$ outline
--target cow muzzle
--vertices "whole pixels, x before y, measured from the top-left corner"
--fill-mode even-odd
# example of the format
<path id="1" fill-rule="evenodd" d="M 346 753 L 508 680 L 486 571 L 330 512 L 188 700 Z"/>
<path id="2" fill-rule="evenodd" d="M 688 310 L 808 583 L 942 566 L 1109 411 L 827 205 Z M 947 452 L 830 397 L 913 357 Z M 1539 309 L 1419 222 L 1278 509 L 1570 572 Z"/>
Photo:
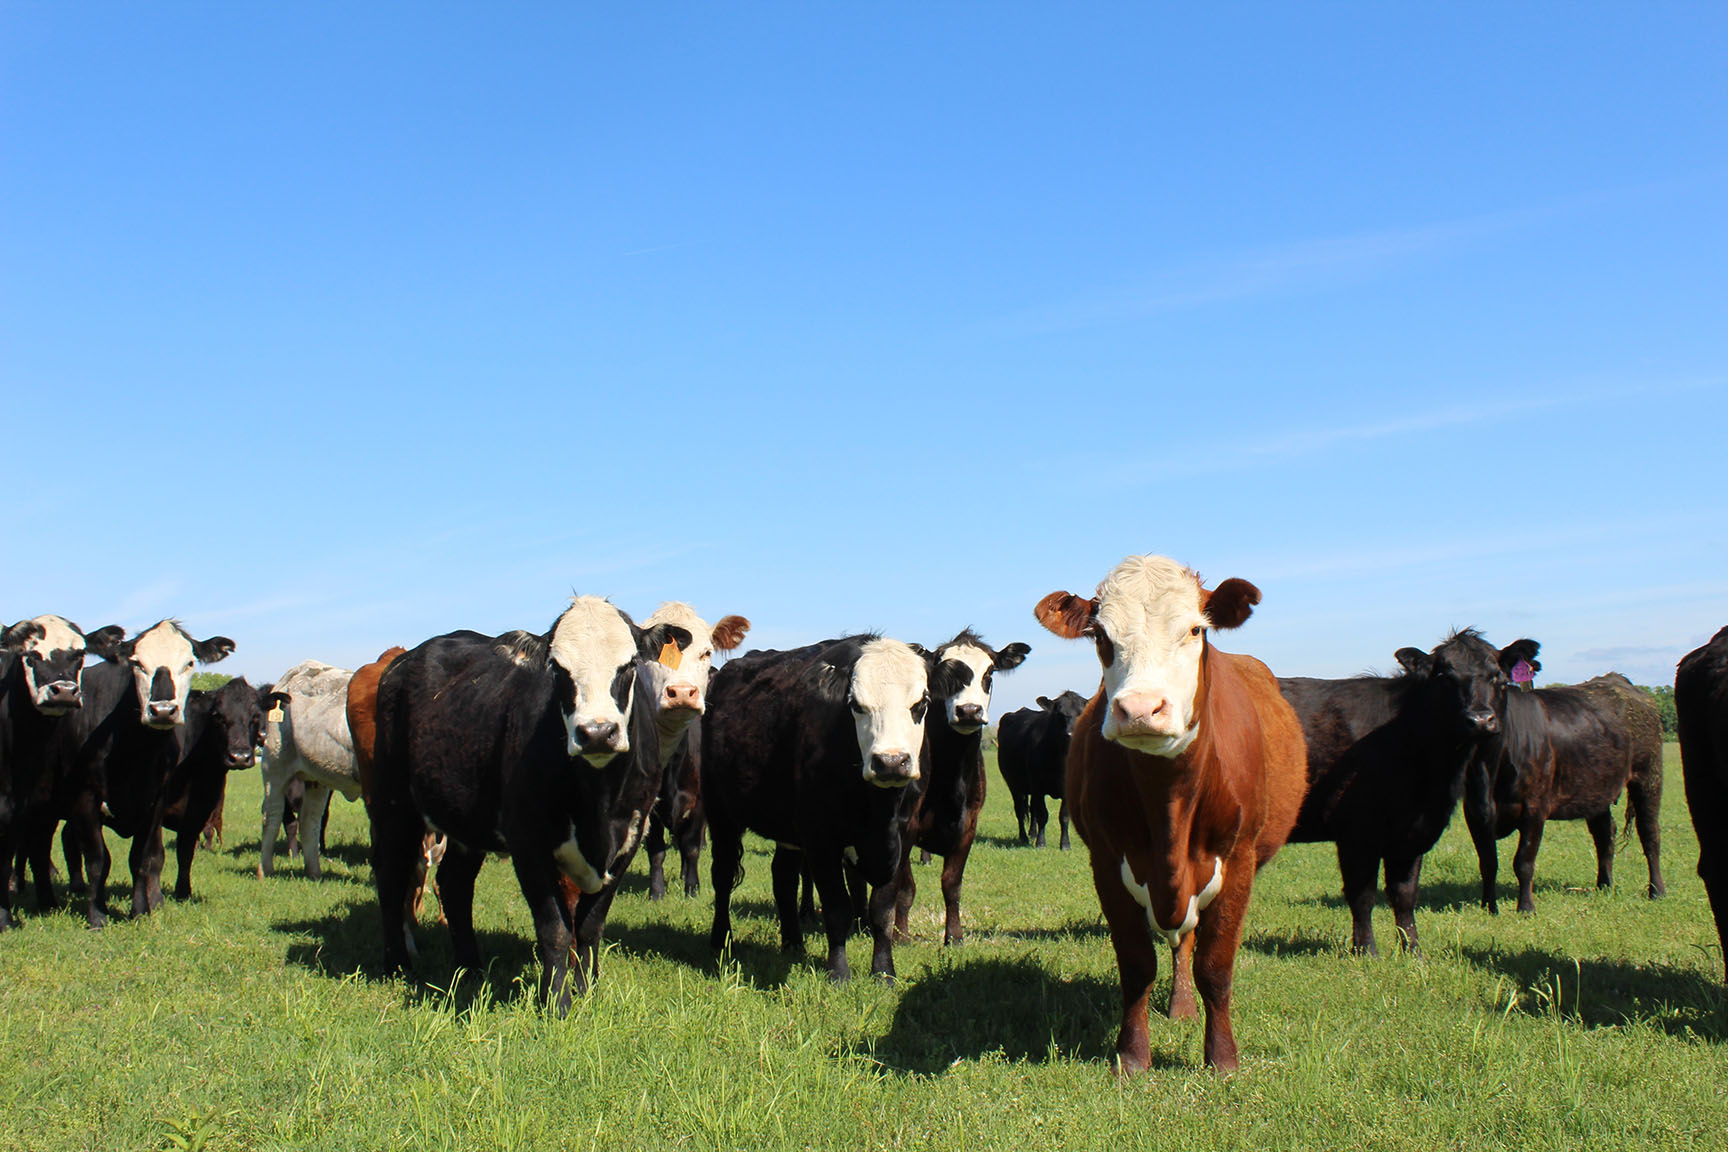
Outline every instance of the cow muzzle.
<path id="1" fill-rule="evenodd" d="M 155 728 L 171 728 L 180 722 L 181 709 L 178 702 L 173 700 L 161 701 L 152 700 L 147 706 L 144 721 L 146 725 Z"/>
<path id="2" fill-rule="evenodd" d="M 50 715 L 60 715 L 66 712 L 80 708 L 82 703 L 80 687 L 77 682 L 68 680 L 59 680 L 46 685 L 39 689 L 36 702 L 38 709 Z"/>
<path id="3" fill-rule="evenodd" d="M 872 754 L 864 773 L 865 780 L 880 788 L 903 788 L 919 778 L 918 764 L 909 752 Z"/>
<path id="4" fill-rule="evenodd" d="M 961 734 L 972 734 L 984 726 L 985 722 L 984 706 L 976 704 L 962 704 L 955 707 L 952 726 Z"/>
<path id="5" fill-rule="evenodd" d="M 1117 696 L 1112 701 L 1100 733 L 1108 740 L 1133 750 L 1156 756 L 1172 757 L 1181 753 L 1192 743 L 1196 732 L 1179 717 L 1168 696 L 1154 693 L 1133 693 Z"/>
<path id="6" fill-rule="evenodd" d="M 1471 710 L 1466 717 L 1472 729 L 1477 732 L 1484 734 L 1493 734 L 1499 732 L 1500 724 L 1497 714 L 1491 710 Z"/>
<path id="7" fill-rule="evenodd" d="M 571 728 L 568 752 L 572 758 L 579 757 L 595 768 L 603 768 L 617 755 L 628 750 L 629 745 L 619 724 L 608 719 L 576 725 Z"/>
<path id="8" fill-rule="evenodd" d="M 684 683 L 671 683 L 666 686 L 663 705 L 667 709 L 684 709 L 699 713 L 704 709 L 700 689 L 694 684 L 686 682 Z"/>

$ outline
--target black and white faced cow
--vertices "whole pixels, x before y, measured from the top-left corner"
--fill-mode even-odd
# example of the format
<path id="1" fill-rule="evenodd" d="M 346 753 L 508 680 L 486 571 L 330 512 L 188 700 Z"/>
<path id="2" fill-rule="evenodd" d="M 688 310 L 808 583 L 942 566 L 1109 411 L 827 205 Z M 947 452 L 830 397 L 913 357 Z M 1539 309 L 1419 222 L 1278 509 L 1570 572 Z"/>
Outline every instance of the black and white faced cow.
<path id="1" fill-rule="evenodd" d="M 797 907 L 799 879 L 807 864 L 822 902 L 831 979 L 849 978 L 845 946 L 854 917 L 843 874 L 843 860 L 854 859 L 864 881 L 879 887 L 869 906 L 874 974 L 892 977 L 892 881 L 901 859 L 906 823 L 919 794 L 912 786 L 925 775 L 925 722 L 932 702 L 959 691 L 958 676 L 902 642 L 862 634 L 787 651 L 758 651 L 730 661 L 715 675 L 704 725 L 702 795 L 709 822 L 715 907 L 711 944 L 723 948 L 731 932 L 730 898 L 739 878 L 743 834 L 747 829 L 778 843 L 771 871 L 783 950 L 800 953 L 804 945 Z"/>
<path id="2" fill-rule="evenodd" d="M 929 775 L 903 845 L 895 905 L 895 938 L 907 938 L 909 913 L 917 890 L 909 859 L 913 845 L 944 858 L 941 882 L 945 905 L 944 944 L 959 944 L 963 936 L 959 904 L 964 872 L 986 792 L 982 735 L 989 722 L 989 708 L 995 673 L 1016 669 L 1032 650 L 1025 643 L 1010 643 L 998 652 L 968 628 L 935 650 L 934 659 L 945 680 L 959 684 L 958 690 L 940 698 L 941 709 L 928 725 Z"/>
<path id="3" fill-rule="evenodd" d="M 481 963 L 471 915 L 475 879 L 487 851 L 508 852 L 533 916 L 541 965 L 540 996 L 566 1013 L 572 992 L 567 980 L 574 941 L 574 991 L 583 991 L 597 971 L 599 937 L 618 882 L 641 838 L 660 780 L 654 711 L 641 703 L 641 671 L 670 644 L 687 651 L 693 637 L 671 623 L 639 628 L 622 611 L 598 597 L 578 597 L 543 636 L 517 631 L 496 638 L 464 631 L 433 638 L 392 661 L 379 678 L 370 806 L 374 870 L 380 902 L 386 969 L 406 969 L 412 944 L 402 918 L 428 826 L 449 836 L 439 875 L 439 892 L 457 966 L 473 969 Z M 581 890 L 573 911 L 559 895 L 560 873 Z"/>
<path id="4" fill-rule="evenodd" d="M 86 636 L 77 626 L 59 616 L 45 615 L 19 622 L 5 629 L 0 639 L 0 931 L 12 925 L 13 866 L 20 846 L 26 807 L 46 805 L 44 762 L 50 736 L 62 719 L 82 705 L 82 669 L 87 652 L 110 657 L 125 634 L 119 626 L 108 626 Z M 46 880 L 46 872 L 39 874 L 39 882 Z"/>
<path id="5" fill-rule="evenodd" d="M 699 794 L 700 725 L 716 654 L 734 651 L 750 629 L 750 621 L 739 615 L 727 615 L 712 627 L 687 603 L 668 601 L 646 619 L 647 628 L 664 622 L 686 629 L 694 638 L 687 653 L 674 648 L 644 666 L 641 686 L 654 706 L 658 731 L 662 781 L 643 846 L 649 860 L 649 895 L 658 901 L 665 893 L 664 865 L 668 833 L 680 852 L 685 893 L 692 896 L 699 892 L 698 857 L 706 825 Z"/>
<path id="6" fill-rule="evenodd" d="M 164 620 L 117 646 L 113 660 L 90 667 L 84 677 L 85 704 L 57 730 L 51 742 L 49 769 L 55 777 L 55 795 L 45 830 L 39 822 L 40 839 L 31 841 L 33 867 L 44 874 L 53 820 L 64 819 L 69 827 L 69 840 L 82 855 L 89 886 L 88 921 L 93 928 L 106 924 L 106 886 L 109 864 L 101 830 L 104 823 L 131 841 L 132 914 L 144 915 L 162 903 L 160 876 L 163 860 L 162 821 L 166 786 L 180 756 L 179 729 L 184 722 L 194 666 L 221 660 L 234 651 L 234 641 L 222 636 L 196 641 L 176 621 Z"/>

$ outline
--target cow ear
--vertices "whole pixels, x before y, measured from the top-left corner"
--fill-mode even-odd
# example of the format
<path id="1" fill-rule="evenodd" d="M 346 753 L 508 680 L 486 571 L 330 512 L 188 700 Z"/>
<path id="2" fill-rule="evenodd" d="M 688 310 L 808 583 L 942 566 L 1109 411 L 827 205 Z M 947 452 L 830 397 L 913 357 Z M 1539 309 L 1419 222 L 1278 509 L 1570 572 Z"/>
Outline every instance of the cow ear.
<path id="1" fill-rule="evenodd" d="M 810 674 L 811 688 L 819 701 L 830 704 L 836 704 L 845 701 L 850 692 L 851 668 L 824 662 L 814 668 Z"/>
<path id="2" fill-rule="evenodd" d="M 199 662 L 208 664 L 220 661 L 230 655 L 237 647 L 233 640 L 223 636 L 216 636 L 202 641 L 194 641 L 193 648 L 195 657 Z"/>
<path id="3" fill-rule="evenodd" d="M 1540 666 L 1535 660 L 1540 647 L 1539 643 L 1531 639 L 1523 638 L 1511 643 L 1499 651 L 1499 663 L 1502 670 L 1508 672 L 1522 659 L 1531 665 L 1533 670 L 1540 671 Z"/>
<path id="4" fill-rule="evenodd" d="M 960 660 L 944 660 L 938 663 L 930 675 L 928 686 L 930 694 L 933 698 L 944 699 L 956 695 L 972 682 L 973 674 L 972 669 Z"/>
<path id="5" fill-rule="evenodd" d="M 1036 698 L 1035 702 L 1042 708 L 1047 710 L 1053 707 L 1052 701 L 1046 696 L 1041 695 Z"/>
<path id="6" fill-rule="evenodd" d="M 1261 599 L 1261 593 L 1255 585 L 1239 578 L 1231 578 L 1225 580 L 1212 590 L 1205 593 L 1202 609 L 1210 622 L 1211 627 L 1219 629 L 1234 629 L 1245 622 Z"/>
<path id="7" fill-rule="evenodd" d="M 267 711 L 279 707 L 283 707 L 289 704 L 293 698 L 288 693 L 270 689 L 260 691 L 260 704 Z"/>
<path id="8" fill-rule="evenodd" d="M 3 647 L 10 651 L 20 651 L 27 642 L 34 636 L 44 635 L 46 630 L 33 619 L 27 619 L 18 622 L 5 629 L 3 639 Z"/>
<path id="9" fill-rule="evenodd" d="M 1089 634 L 1095 622 L 1099 602 L 1095 599 L 1083 599 L 1064 591 L 1050 593 L 1039 601 L 1034 610 L 1035 617 L 1049 631 L 1064 638 L 1075 639 Z"/>
<path id="10" fill-rule="evenodd" d="M 1014 642 L 1007 645 L 996 654 L 993 664 L 994 670 L 1006 672 L 1019 666 L 1030 653 L 1031 649 L 1029 645 L 1018 642 Z"/>
<path id="11" fill-rule="evenodd" d="M 1414 647 L 1405 647 L 1397 650 L 1395 658 L 1408 674 L 1418 677 L 1426 677 L 1431 671 L 1433 662 L 1430 654 Z"/>
<path id="12" fill-rule="evenodd" d="M 909 642 L 907 645 L 916 655 L 927 662 L 932 662 L 934 655 L 932 651 L 919 644 Z"/>
<path id="13" fill-rule="evenodd" d="M 738 615 L 729 615 L 722 618 L 715 626 L 710 636 L 715 650 L 719 652 L 730 652 L 736 649 L 749 631 L 751 625 L 748 619 Z"/>
<path id="14" fill-rule="evenodd" d="M 638 632 L 638 650 L 645 659 L 652 660 L 658 659 L 667 644 L 675 644 L 680 652 L 686 650 L 692 641 L 693 637 L 689 630 L 677 625 L 663 622 Z"/>
<path id="15" fill-rule="evenodd" d="M 548 658 L 548 644 L 546 638 L 525 630 L 513 630 L 499 635 L 493 647 L 494 652 L 515 664 L 533 667 L 543 666 Z"/>
<path id="16" fill-rule="evenodd" d="M 125 635 L 124 628 L 117 625 L 108 625 L 86 635 L 87 652 L 105 660 L 116 660 Z"/>

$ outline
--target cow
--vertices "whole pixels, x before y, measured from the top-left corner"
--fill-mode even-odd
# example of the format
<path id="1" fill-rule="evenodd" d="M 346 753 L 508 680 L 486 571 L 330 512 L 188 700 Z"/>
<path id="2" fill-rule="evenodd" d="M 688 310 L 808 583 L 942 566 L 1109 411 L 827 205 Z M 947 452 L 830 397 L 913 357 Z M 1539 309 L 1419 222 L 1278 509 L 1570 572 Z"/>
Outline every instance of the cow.
<path id="1" fill-rule="evenodd" d="M 226 659 L 236 645 L 224 635 L 197 641 L 175 620 L 163 620 L 117 645 L 110 658 L 84 671 L 84 705 L 50 737 L 47 769 L 52 791 L 32 826 L 30 848 L 40 896 L 45 885 L 54 822 L 64 819 L 69 827 L 63 842 L 80 861 L 88 892 L 87 922 L 92 929 L 106 925 L 106 886 L 110 863 L 101 828 L 104 824 L 131 841 L 132 915 L 146 915 L 162 904 L 163 821 L 170 794 L 170 778 L 181 758 L 180 730 L 185 723 L 194 667 Z"/>
<path id="2" fill-rule="evenodd" d="M 14 925 L 12 898 L 15 862 L 23 845 L 24 807 L 47 783 L 44 760 L 51 735 L 66 716 L 83 705 L 82 678 L 86 653 L 110 658 L 125 635 L 122 628 L 110 625 L 86 635 L 78 626 L 57 615 L 44 615 L 14 623 L 0 634 L 0 932 Z M 38 872 L 38 887 L 50 883 L 46 872 Z M 22 869 L 17 876 L 22 887 Z"/>
<path id="3" fill-rule="evenodd" d="M 1534 865 L 1547 820 L 1583 819 L 1594 841 L 1598 860 L 1597 887 L 1611 887 L 1615 849 L 1615 830 L 1611 807 L 1624 789 L 1627 796 L 1626 829 L 1636 824 L 1648 867 L 1647 895 L 1654 900 L 1666 892 L 1660 868 L 1659 812 L 1662 786 L 1662 738 L 1660 712 L 1648 695 L 1615 672 L 1575 685 L 1509 693 L 1499 734 L 1477 748 L 1465 797 L 1466 821 L 1478 854 L 1484 908 L 1496 913 L 1497 840 L 1517 831 L 1520 835 L 1512 866 L 1518 883 L 1517 911 L 1532 913 Z"/>
<path id="4" fill-rule="evenodd" d="M 299 836 L 308 878 L 320 879 L 323 826 L 332 794 L 338 792 L 351 802 L 361 796 L 359 771 L 347 715 L 347 694 L 352 672 L 315 660 L 306 660 L 294 666 L 275 682 L 273 690 L 289 701 L 269 712 L 260 767 L 263 783 L 261 854 L 257 875 L 261 878 L 273 875 L 277 834 L 283 822 L 285 789 L 297 777 L 305 782 L 305 797 L 300 809 Z"/>
<path id="5" fill-rule="evenodd" d="M 438 885 L 457 966 L 474 970 L 481 963 L 471 914 L 475 879 L 487 851 L 508 853 L 534 921 L 541 970 L 537 994 L 561 1015 L 598 974 L 599 940 L 619 880 L 637 848 L 660 780 L 655 716 L 638 699 L 642 668 L 673 644 L 682 652 L 692 644 L 690 632 L 669 623 L 640 628 L 624 612 L 600 597 L 578 596 L 543 635 L 517 631 L 494 637 L 466 631 L 434 637 L 393 661 L 378 682 L 370 812 L 374 875 L 380 902 L 386 971 L 408 968 L 413 937 L 404 929 L 403 912 L 424 832 L 429 826 L 449 836 Z M 559 896 L 561 873 L 582 890 L 573 914 Z"/>
<path id="6" fill-rule="evenodd" d="M 1728 955 L 1728 626 L 1704 645 L 1684 656 L 1678 664 L 1674 689 L 1682 767 L 1688 807 L 1700 846 L 1698 873 L 1704 883 L 1717 927 L 1723 955 Z"/>
<path id="7" fill-rule="evenodd" d="M 1066 761 L 1073 728 L 1086 703 L 1086 698 L 1067 690 L 1054 699 L 1044 696 L 1036 697 L 1037 708 L 1021 708 L 1003 716 L 998 728 L 997 757 L 999 770 L 1012 796 L 1018 827 L 1019 843 L 1045 847 L 1048 817 L 1045 796 L 1059 799 L 1060 850 L 1070 848 L 1068 803 L 1065 788 Z"/>
<path id="8" fill-rule="evenodd" d="M 926 726 L 929 771 L 902 843 L 902 856 L 896 880 L 894 938 L 907 940 L 909 915 L 917 891 L 909 856 L 914 845 L 945 858 L 940 880 L 945 904 L 944 945 L 960 944 L 963 938 L 960 910 L 960 890 L 986 792 L 983 739 L 995 674 L 1016 669 L 1031 651 L 1028 644 L 1015 642 L 995 651 L 969 628 L 935 649 L 933 658 L 946 679 L 958 685 L 957 691 L 939 697 L 940 708 Z"/>
<path id="9" fill-rule="evenodd" d="M 1354 952 L 1379 955 L 1372 920 L 1377 876 L 1384 865 L 1385 888 L 1402 948 L 1419 952 L 1414 910 L 1423 855 L 1440 840 L 1464 791 L 1466 772 L 1480 744 L 1499 729 L 1508 691 L 1508 673 L 1520 659 L 1532 659 L 1539 646 L 1526 638 L 1497 650 L 1471 628 L 1451 632 L 1430 653 L 1409 646 L 1394 653 L 1401 670 L 1397 675 L 1328 679 L 1281 677 L 1280 688 L 1302 722 L 1307 752 L 1307 794 L 1290 841 L 1335 843 L 1344 893 L 1352 918 L 1351 948 Z"/>
<path id="10" fill-rule="evenodd" d="M 1195 571 L 1161 556 L 1130 556 L 1110 572 L 1091 599 L 1058 590 L 1038 601 L 1034 614 L 1049 631 L 1067 638 L 1090 637 L 1097 647 L 1104 680 L 1076 723 L 1068 759 L 1066 789 L 1076 828 L 1089 849 L 1093 878 L 1110 933 L 1119 968 L 1122 1012 L 1116 1050 L 1119 1075 L 1144 1072 L 1150 1064 L 1148 1006 L 1161 944 L 1192 951 L 1195 984 L 1206 1007 L 1204 1061 L 1220 1073 L 1237 1068 L 1238 1054 L 1230 1017 L 1234 961 L 1255 873 L 1271 858 L 1294 827 L 1303 796 L 1305 751 L 1301 727 L 1272 674 L 1259 660 L 1213 648 L 1209 632 L 1241 626 L 1261 598 L 1255 585 L 1232 577 L 1208 591 Z"/>
<path id="11" fill-rule="evenodd" d="M 265 710 L 283 703 L 281 694 L 265 694 L 242 678 L 231 679 L 213 691 L 192 690 L 187 702 L 187 719 L 179 735 L 180 753 L 166 789 L 163 827 L 176 833 L 177 877 L 172 895 L 183 901 L 191 897 L 191 867 L 201 839 L 209 824 L 219 816 L 224 800 L 228 773 L 253 767 L 256 749 L 264 740 Z"/>
<path id="12" fill-rule="evenodd" d="M 645 627 L 667 622 L 686 629 L 695 638 L 688 654 L 672 650 L 643 668 L 644 687 L 656 713 L 662 780 L 643 845 L 649 861 L 649 898 L 661 900 L 665 892 L 664 862 L 668 832 L 680 852 L 683 886 L 688 897 L 699 892 L 698 858 L 706 824 L 700 801 L 701 721 L 712 676 L 714 655 L 735 651 L 751 626 L 748 619 L 732 613 L 711 627 L 689 604 L 667 601 L 645 620 Z"/>
<path id="13" fill-rule="evenodd" d="M 952 695 L 960 686 L 951 666 L 933 665 L 929 654 L 898 641 L 866 633 L 783 651 L 753 651 L 730 661 L 715 675 L 703 729 L 702 799 L 709 823 L 714 914 L 710 943 L 723 949 L 731 933 L 730 899 L 741 875 L 742 837 L 747 829 L 776 842 L 771 872 L 783 951 L 802 953 L 803 933 L 797 908 L 800 875 L 807 864 L 822 903 L 830 980 L 849 979 L 846 943 L 855 915 L 847 891 L 842 859 L 854 859 L 862 881 L 878 887 L 867 908 L 873 940 L 871 972 L 892 979 L 893 880 L 901 860 L 905 827 L 919 793 L 913 785 L 925 775 L 925 719 L 932 700 Z"/>
<path id="14" fill-rule="evenodd" d="M 376 707 L 378 683 L 385 668 L 408 650 L 400 646 L 391 646 L 373 661 L 355 670 L 346 689 L 345 712 L 352 741 L 362 801 L 370 809 L 372 763 L 376 738 Z M 404 920 L 410 931 L 422 908 L 426 889 L 432 870 L 442 859 L 447 843 L 444 837 L 428 830 L 423 835 L 421 857 L 416 866 L 415 879 L 404 912 Z M 290 832 L 290 855 L 294 850 L 295 836 Z M 290 782 L 288 795 L 291 802 L 293 782 Z M 444 922 L 440 911 L 439 922 Z"/>

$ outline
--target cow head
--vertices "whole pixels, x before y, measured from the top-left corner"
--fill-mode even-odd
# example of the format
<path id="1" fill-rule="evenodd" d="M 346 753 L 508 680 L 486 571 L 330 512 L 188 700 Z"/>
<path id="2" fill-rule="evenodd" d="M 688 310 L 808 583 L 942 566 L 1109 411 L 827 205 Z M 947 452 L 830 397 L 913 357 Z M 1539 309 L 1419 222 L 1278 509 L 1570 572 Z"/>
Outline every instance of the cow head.
<path id="1" fill-rule="evenodd" d="M 210 694 L 210 731 L 206 738 L 221 740 L 224 749 L 223 760 L 229 770 L 248 768 L 254 765 L 256 749 L 263 744 L 266 702 L 264 690 L 252 686 L 242 677 L 229 681 Z M 286 694 L 270 692 L 270 703 L 287 700 Z"/>
<path id="2" fill-rule="evenodd" d="M 175 620 L 163 620 L 118 646 L 115 658 L 126 662 L 132 670 L 141 713 L 141 722 L 152 728 L 169 729 L 182 724 L 195 664 L 219 662 L 233 652 L 236 644 L 229 638 L 217 636 L 201 641 L 193 639 Z"/>
<path id="3" fill-rule="evenodd" d="M 741 616 L 727 615 L 711 628 L 688 603 L 668 602 L 660 606 L 644 623 L 649 629 L 659 624 L 671 624 L 686 630 L 693 638 L 687 651 L 673 645 L 653 655 L 641 673 L 644 686 L 656 709 L 663 714 L 682 713 L 686 718 L 704 713 L 707 688 L 715 654 L 730 652 L 736 649 L 750 628 L 750 622 Z"/>
<path id="4" fill-rule="evenodd" d="M 976 733 L 988 723 L 990 699 L 995 671 L 1007 672 L 1019 666 L 1031 650 L 1027 644 L 1015 642 L 997 652 L 969 629 L 965 629 L 952 640 L 936 648 L 934 659 L 937 670 L 943 673 L 946 680 L 960 684 L 958 690 L 950 694 L 937 694 L 942 701 L 945 721 L 955 732 L 965 735 Z"/>
<path id="5" fill-rule="evenodd" d="M 1407 676 L 1424 685 L 1433 706 L 1454 719 L 1458 734 L 1467 739 L 1493 735 L 1500 730 L 1511 669 L 1521 659 L 1534 662 L 1540 645 L 1531 639 L 1520 639 L 1498 651 L 1472 628 L 1453 632 L 1429 654 L 1413 647 L 1399 649 L 1395 655 Z"/>
<path id="6" fill-rule="evenodd" d="M 110 658 L 125 634 L 121 627 L 110 625 L 86 636 L 75 624 L 55 615 L 44 615 L 19 622 L 4 630 L 2 644 L 4 649 L 18 654 L 30 701 L 44 715 L 59 716 L 81 706 L 81 673 L 86 652 Z"/>
<path id="7" fill-rule="evenodd" d="M 690 631 L 667 622 L 640 629 L 626 614 L 600 596 L 575 597 L 544 638 L 516 632 L 500 638 L 500 648 L 513 659 L 526 663 L 542 659 L 553 675 L 555 696 L 565 729 L 567 754 L 599 769 L 630 749 L 630 720 L 639 670 L 646 662 L 657 659 L 669 644 L 682 653 L 693 642 Z"/>
<path id="8" fill-rule="evenodd" d="M 901 788 L 920 778 L 926 716 L 933 694 L 938 697 L 958 691 L 959 683 L 952 669 L 931 671 L 927 653 L 899 641 L 878 638 L 866 640 L 850 660 L 821 661 L 814 670 L 814 691 L 819 700 L 832 704 L 845 703 L 852 715 L 864 781 L 883 788 Z"/>
<path id="9" fill-rule="evenodd" d="M 1040 707 L 1060 717 L 1066 735 L 1071 736 L 1076 723 L 1086 704 L 1086 699 L 1073 691 L 1065 691 L 1053 700 L 1044 696 L 1037 697 L 1036 702 Z"/>
<path id="10" fill-rule="evenodd" d="M 1234 628 L 1245 622 L 1260 599 L 1259 590 L 1246 581 L 1232 578 L 1207 591 L 1197 573 L 1174 561 L 1153 555 L 1128 557 L 1108 574 L 1091 600 L 1058 591 L 1042 598 L 1034 612 L 1048 630 L 1067 638 L 1093 637 L 1103 670 L 1104 738 L 1138 751 L 1162 757 L 1176 757 L 1188 748 L 1198 733 L 1196 703 L 1210 628 Z"/>

